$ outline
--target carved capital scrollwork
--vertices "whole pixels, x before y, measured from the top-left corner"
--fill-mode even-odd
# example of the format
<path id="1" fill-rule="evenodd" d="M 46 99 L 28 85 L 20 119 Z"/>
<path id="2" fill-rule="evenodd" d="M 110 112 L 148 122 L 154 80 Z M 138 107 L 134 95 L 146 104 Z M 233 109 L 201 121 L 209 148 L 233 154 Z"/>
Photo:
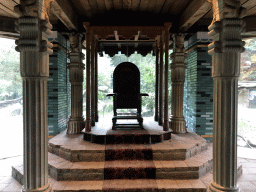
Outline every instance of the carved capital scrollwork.
<path id="1" fill-rule="evenodd" d="M 244 47 L 245 43 L 241 38 L 241 33 L 245 28 L 245 22 L 241 19 L 224 19 L 220 21 L 218 21 L 209 26 L 209 31 L 210 29 L 209 35 L 214 37 L 213 38 L 213 42 L 208 46 L 209 52 L 209 54 L 217 53 L 232 52 L 238 52 L 240 53 L 245 51 Z"/>
<path id="2" fill-rule="evenodd" d="M 16 30 L 20 32 L 20 39 L 15 41 L 16 45 L 17 45 L 15 49 L 19 52 L 26 51 L 47 52 L 48 54 L 52 54 L 52 49 L 50 49 L 54 46 L 48 41 L 47 36 L 51 34 L 51 30 L 52 26 L 49 22 L 45 20 L 41 20 L 35 17 L 20 17 L 16 22 Z"/>
<path id="3" fill-rule="evenodd" d="M 177 34 L 173 35 L 174 45 L 174 52 L 178 52 L 181 53 L 185 52 L 184 43 L 185 34 L 183 33 L 181 34 Z"/>
<path id="4" fill-rule="evenodd" d="M 21 0 L 19 5 L 15 6 L 14 8 L 15 12 L 19 14 L 21 17 L 26 16 L 32 17 L 36 17 L 43 20 L 49 21 L 49 17 L 48 17 L 51 4 L 54 0 Z"/>
<path id="5" fill-rule="evenodd" d="M 221 0 L 223 1 L 217 0 L 208 0 L 208 2 L 210 2 L 212 6 L 213 12 L 213 19 L 212 24 L 217 21 L 219 21 L 223 19 L 239 18 L 243 18 L 247 14 L 247 10 L 243 7 L 241 5 L 240 0 Z"/>
<path id="6" fill-rule="evenodd" d="M 70 51 L 73 52 L 80 52 L 82 51 L 81 48 L 82 35 L 79 33 L 74 33 L 69 35 L 70 45 Z"/>

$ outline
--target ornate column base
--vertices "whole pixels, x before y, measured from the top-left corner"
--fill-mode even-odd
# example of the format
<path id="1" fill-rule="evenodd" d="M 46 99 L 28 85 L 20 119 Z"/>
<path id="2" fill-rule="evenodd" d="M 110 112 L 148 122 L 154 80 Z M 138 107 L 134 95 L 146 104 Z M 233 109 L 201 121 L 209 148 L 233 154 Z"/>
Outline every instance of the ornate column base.
<path id="1" fill-rule="evenodd" d="M 24 189 L 24 187 L 23 185 L 22 192 L 53 192 L 52 187 L 53 186 L 49 183 L 48 183 L 43 187 L 39 188 L 30 190 L 31 189 Z"/>
<path id="2" fill-rule="evenodd" d="M 186 125 L 186 121 L 185 121 L 184 117 L 171 117 L 170 122 L 170 127 L 173 131 L 173 133 L 187 133 Z"/>
<path id="3" fill-rule="evenodd" d="M 68 127 L 67 134 L 80 134 L 83 129 L 85 126 L 84 118 L 83 117 L 81 118 L 70 118 L 68 122 Z"/>
<path id="4" fill-rule="evenodd" d="M 207 192 L 239 192 L 240 190 L 238 186 L 235 188 L 226 187 L 226 188 L 219 185 L 212 181 L 211 182 L 207 190 Z"/>

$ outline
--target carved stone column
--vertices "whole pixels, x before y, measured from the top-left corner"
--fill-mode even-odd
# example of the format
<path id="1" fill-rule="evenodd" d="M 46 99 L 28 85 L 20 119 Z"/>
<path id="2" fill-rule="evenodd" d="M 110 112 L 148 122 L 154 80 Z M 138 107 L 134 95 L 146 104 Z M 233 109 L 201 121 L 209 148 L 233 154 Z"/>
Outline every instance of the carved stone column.
<path id="1" fill-rule="evenodd" d="M 95 126 L 95 38 L 93 34 L 90 35 L 92 35 L 91 50 L 91 125 L 94 126 Z"/>
<path id="2" fill-rule="evenodd" d="M 90 132 L 91 130 L 91 64 L 90 66 L 91 58 L 91 40 L 90 25 L 87 21 L 87 23 L 85 23 L 86 27 L 86 123 L 85 121 L 86 132 Z"/>
<path id="3" fill-rule="evenodd" d="M 240 191 L 237 182 L 237 117 L 238 95 L 238 80 L 240 73 L 240 53 L 244 51 L 244 43 L 241 39 L 241 33 L 245 26 L 245 22 L 241 18 L 245 14 L 245 10 L 240 5 L 240 1 L 233 1 L 233 6 L 227 5 L 225 2 L 216 0 L 212 2 L 214 15 L 212 24 L 209 27 L 209 35 L 213 36 L 213 42 L 208 46 L 209 52 L 212 56 L 212 74 L 214 82 L 213 119 L 213 179 L 207 191 L 216 192 L 226 191 L 231 192 Z"/>
<path id="4" fill-rule="evenodd" d="M 98 122 L 99 117 L 98 116 L 98 55 L 97 51 L 98 51 L 97 41 L 96 40 L 95 55 L 95 122 Z"/>
<path id="5" fill-rule="evenodd" d="M 70 42 L 70 51 L 69 55 L 70 59 L 69 69 L 71 86 L 71 114 L 70 118 L 68 122 L 68 127 L 67 134 L 79 134 L 85 126 L 84 122 L 83 113 L 83 75 L 84 65 L 82 62 L 83 58 L 84 60 L 84 55 L 82 52 L 81 43 L 82 39 L 82 35 L 78 33 L 76 34 L 72 34 L 69 36 Z"/>
<path id="6" fill-rule="evenodd" d="M 155 121 L 158 121 L 159 105 L 159 80 L 158 82 L 159 78 L 159 51 L 158 46 L 156 41 L 156 48 L 155 46 L 156 52 L 156 62 L 155 77 L 156 75 L 155 82 Z"/>
<path id="7" fill-rule="evenodd" d="M 186 65 L 184 61 L 186 57 L 186 55 L 184 47 L 184 39 L 185 35 L 183 34 L 175 34 L 177 35 L 173 35 L 174 45 L 174 50 L 172 54 L 171 53 L 171 57 L 173 60 L 171 65 L 171 69 L 172 91 L 171 112 L 170 126 L 173 131 L 173 133 L 185 133 L 187 132 L 185 119 L 183 115 L 183 94 L 184 90 L 185 72 Z"/>
<path id="8" fill-rule="evenodd" d="M 159 112 L 158 123 L 159 125 L 163 125 L 163 44 L 162 35 L 160 38 L 160 67 L 159 74 L 160 72 L 159 77 Z"/>
<path id="9" fill-rule="evenodd" d="M 49 54 L 52 54 L 52 44 L 49 42 L 47 37 L 51 34 L 51 29 L 52 27 L 48 20 L 47 14 L 46 12 L 48 4 L 43 1 L 34 1 L 28 5 L 27 1 L 21 0 L 19 5 L 15 6 L 15 10 L 20 16 L 16 23 L 16 28 L 20 33 L 20 38 L 16 42 L 17 46 L 16 51 L 20 52 L 20 67 L 23 84 L 23 129 L 24 137 L 23 141 L 24 147 L 23 155 L 24 185 L 22 189 L 23 192 L 52 192 L 52 187 L 48 180 L 48 128 L 47 95 L 47 80 L 49 76 Z"/>
<path id="10" fill-rule="evenodd" d="M 165 131 L 169 131 L 169 121 L 168 104 L 168 85 L 169 67 L 169 29 L 171 25 L 169 23 L 165 23 L 164 39 L 165 49 L 165 89 L 164 87 L 165 91 L 164 98 L 165 96 L 164 103 L 164 121 L 163 130 Z"/>

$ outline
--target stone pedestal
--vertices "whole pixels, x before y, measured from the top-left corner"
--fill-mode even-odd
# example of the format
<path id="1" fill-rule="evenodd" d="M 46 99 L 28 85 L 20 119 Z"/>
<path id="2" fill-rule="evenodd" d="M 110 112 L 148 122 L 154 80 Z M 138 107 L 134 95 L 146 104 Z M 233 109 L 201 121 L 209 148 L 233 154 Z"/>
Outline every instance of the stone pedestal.
<path id="1" fill-rule="evenodd" d="M 20 52 L 21 71 L 21 75 L 23 83 L 23 118 L 24 140 L 23 142 L 24 146 L 23 156 L 24 156 L 23 162 L 24 172 L 24 185 L 22 189 L 23 192 L 51 192 L 52 190 L 51 184 L 48 181 L 48 124 L 47 101 L 47 80 L 49 76 L 49 54 L 52 54 L 52 44 L 48 40 L 47 36 L 51 34 L 51 29 L 52 27 L 48 21 L 39 19 L 41 17 L 31 17 L 27 15 L 24 17 L 19 17 L 17 23 L 17 30 L 20 31 L 20 39 L 16 41 L 17 46 L 16 50 Z M 22 6 L 18 5 L 15 10 L 22 12 Z"/>
<path id="2" fill-rule="evenodd" d="M 175 35 L 173 36 L 174 44 L 174 51 L 171 56 L 173 60 L 172 64 L 171 65 L 171 69 L 172 91 L 171 114 L 170 123 L 171 128 L 173 131 L 173 133 L 185 133 L 187 132 L 186 127 L 186 123 L 183 114 L 183 98 L 185 75 L 185 71 L 186 65 L 184 61 L 186 57 L 186 55 L 184 47 L 184 39 L 185 35 L 183 34 L 178 34 L 180 35 Z"/>
<path id="3" fill-rule="evenodd" d="M 72 34 L 74 35 L 70 35 L 70 43 L 71 47 L 70 49 L 71 51 L 69 55 L 70 59 L 69 70 L 70 74 L 71 90 L 71 114 L 70 118 L 68 122 L 68 128 L 67 133 L 70 134 L 78 134 L 81 132 L 85 125 L 84 126 L 83 109 L 83 75 L 84 65 L 82 62 L 83 58 L 84 60 L 84 54 L 80 51 L 82 51 L 81 46 L 81 40 L 82 36 L 79 34 Z"/>
<path id="4" fill-rule="evenodd" d="M 245 25 L 244 20 L 235 18 L 233 19 L 222 19 L 224 20 L 214 22 L 209 28 L 209 35 L 213 36 L 213 42 L 208 46 L 209 52 L 212 56 L 213 65 L 212 74 L 214 80 L 213 121 L 213 179 L 207 191 L 216 192 L 224 191 L 233 192 L 240 191 L 237 182 L 237 117 L 238 95 L 238 80 L 240 73 L 240 53 L 244 51 L 244 43 L 241 39 L 241 33 Z"/>

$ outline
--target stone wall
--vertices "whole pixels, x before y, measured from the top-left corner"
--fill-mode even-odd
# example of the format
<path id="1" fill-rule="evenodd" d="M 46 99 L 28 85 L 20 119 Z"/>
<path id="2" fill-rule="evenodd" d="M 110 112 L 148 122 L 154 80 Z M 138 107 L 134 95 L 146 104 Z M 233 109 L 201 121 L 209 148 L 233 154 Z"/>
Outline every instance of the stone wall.
<path id="1" fill-rule="evenodd" d="M 67 124 L 70 114 L 70 88 L 69 75 L 67 67 L 67 41 L 61 34 L 56 31 L 53 31 L 53 35 L 49 36 L 49 41 L 53 43 L 54 47 L 53 48 L 53 54 L 49 58 L 49 64 L 50 72 L 48 82 L 48 130 L 49 136 L 58 134 L 59 133 L 67 128 Z"/>
<path id="2" fill-rule="evenodd" d="M 211 71 L 212 67 L 211 62 L 211 55 L 208 54 L 208 44 L 213 40 L 208 36 L 208 32 L 199 32 L 194 34 L 185 45 L 187 56 L 186 60 L 187 68 L 185 73 L 184 96 L 184 116 L 186 120 L 188 130 L 192 131 L 205 138 L 212 141 L 213 127 L 213 79 L 211 76 Z"/>

